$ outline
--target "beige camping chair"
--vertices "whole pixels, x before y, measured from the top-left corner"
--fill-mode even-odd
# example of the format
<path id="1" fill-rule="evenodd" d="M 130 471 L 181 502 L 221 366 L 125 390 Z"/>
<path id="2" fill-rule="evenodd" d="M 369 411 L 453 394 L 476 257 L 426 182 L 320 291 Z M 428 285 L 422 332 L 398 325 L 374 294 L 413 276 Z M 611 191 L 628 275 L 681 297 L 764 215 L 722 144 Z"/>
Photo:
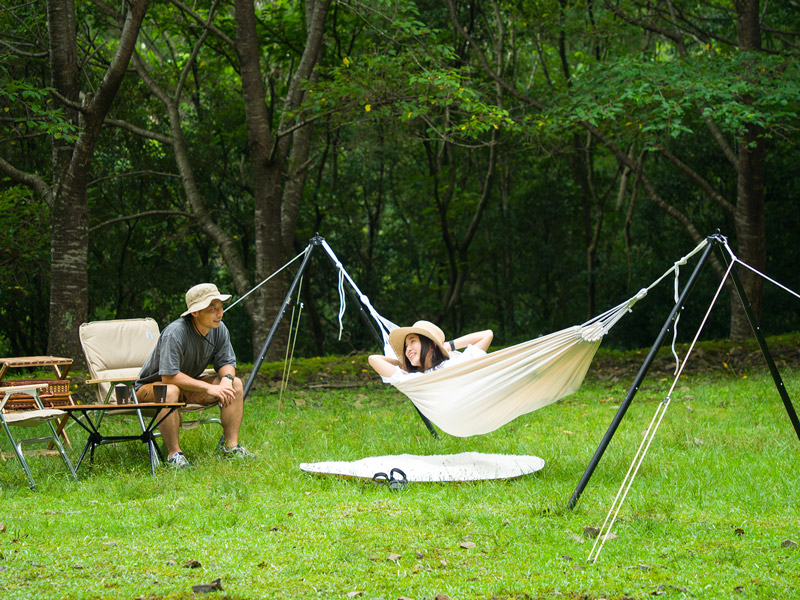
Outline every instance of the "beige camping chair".
<path id="1" fill-rule="evenodd" d="M 22 448 L 23 444 L 52 443 L 57 449 L 74 480 L 78 477 L 65 451 L 53 422 L 67 415 L 64 411 L 57 409 L 45 409 L 39 396 L 39 390 L 49 387 L 47 383 L 30 383 L 23 385 L 0 387 L 0 422 L 28 479 L 31 489 L 36 489 L 36 484 L 24 455 Z M 18 440 L 12 434 L 11 427 L 34 427 L 47 424 L 51 434 L 41 437 Z M 27 408 L 19 410 L 6 410 L 12 396 L 18 398 L 33 398 L 34 408 Z"/>
<path id="2" fill-rule="evenodd" d="M 156 345 L 160 332 L 157 324 L 152 318 L 139 318 L 88 322 L 81 325 L 79 329 L 79 335 L 91 378 L 85 382 L 93 386 L 98 404 L 113 403 L 117 402 L 113 384 L 131 384 L 137 379 L 141 368 Z M 182 422 L 182 429 L 192 429 L 201 424 L 217 423 L 221 425 L 220 418 L 204 418 Z M 180 409 L 181 413 L 199 413 L 216 405 L 188 404 Z M 137 402 L 131 385 L 131 397 Z M 141 411 L 132 410 L 130 414 Z"/>

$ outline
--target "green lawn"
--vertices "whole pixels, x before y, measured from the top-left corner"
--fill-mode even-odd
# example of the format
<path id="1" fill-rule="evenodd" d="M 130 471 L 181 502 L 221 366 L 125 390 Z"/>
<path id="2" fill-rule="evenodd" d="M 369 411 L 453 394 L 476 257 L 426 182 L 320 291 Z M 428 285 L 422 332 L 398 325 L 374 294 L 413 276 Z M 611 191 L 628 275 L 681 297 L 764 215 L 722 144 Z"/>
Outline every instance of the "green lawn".
<path id="1" fill-rule="evenodd" d="M 68 480 L 58 459 L 37 456 L 30 460 L 40 488 L 32 493 L 16 460 L 7 460 L 0 476 L 0 598 L 193 598 L 192 586 L 220 578 L 223 589 L 207 598 L 294 598 L 433 599 L 440 593 L 455 599 L 562 598 L 707 598 L 778 599 L 800 597 L 800 549 L 784 541 L 800 542 L 800 444 L 770 378 L 755 371 L 748 376 L 693 376 L 682 381 L 614 529 L 597 563 L 586 562 L 593 541 L 584 536 L 584 527 L 601 525 L 645 429 L 671 381 L 661 376 L 644 385 L 575 510 L 565 507 L 631 381 L 604 382 L 592 377 L 578 394 L 520 419 L 491 434 L 474 438 L 431 437 L 407 401 L 394 390 L 375 385 L 343 389 L 306 387 L 289 391 L 281 400 L 265 385 L 248 400 L 243 442 L 259 455 L 256 461 L 227 460 L 214 455 L 218 428 L 183 433 L 182 446 L 195 467 L 182 473 L 163 469 L 152 479 L 142 446 L 99 448 L 93 468 L 82 465 L 77 483 Z M 401 453 L 434 454 L 464 451 L 540 455 L 547 463 L 541 472 L 514 480 L 453 484 L 411 484 L 398 493 L 368 482 L 305 474 L 297 467 L 301 462 L 356 459 L 371 455 Z M 797 402 L 800 374 L 784 372 L 788 391 Z M 72 426 L 73 456 L 80 450 L 83 432 Z M 298 362 L 298 369 L 329 368 L 316 361 Z M 347 360 L 359 372 L 364 357 Z"/>

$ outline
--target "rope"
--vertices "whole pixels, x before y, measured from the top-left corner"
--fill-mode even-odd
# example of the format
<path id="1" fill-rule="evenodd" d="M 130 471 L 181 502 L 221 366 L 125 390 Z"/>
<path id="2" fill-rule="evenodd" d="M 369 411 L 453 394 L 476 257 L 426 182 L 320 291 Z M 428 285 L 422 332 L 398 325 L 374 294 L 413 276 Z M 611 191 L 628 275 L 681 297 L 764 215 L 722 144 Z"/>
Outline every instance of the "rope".
<path id="1" fill-rule="evenodd" d="M 345 310 L 345 299 L 343 285 L 344 281 L 347 281 L 358 297 L 363 306 L 367 309 L 369 313 L 381 331 L 384 342 L 386 348 L 389 348 L 388 339 L 389 332 L 398 326 L 378 313 L 371 304 L 368 297 L 364 295 L 350 276 L 343 267 L 338 258 L 325 240 L 320 243 L 334 263 L 339 275 L 339 284 L 340 306 L 339 314 L 340 334 L 343 326 L 342 320 Z"/>
<path id="2" fill-rule="evenodd" d="M 290 321 L 289 336 L 284 363 L 276 417 L 280 414 L 284 394 L 288 387 L 288 385 L 296 342 L 299 330 L 300 319 L 304 305 L 299 300 L 299 290 L 302 286 L 302 276 L 298 288 L 297 299 L 292 309 L 292 313 Z M 295 313 L 297 316 L 295 320 Z"/>
<path id="3" fill-rule="evenodd" d="M 666 397 L 658 406 L 649 426 L 615 498 L 592 548 L 587 561 L 592 563 L 596 561 L 614 524 L 623 503 L 643 462 L 671 401 L 672 394 L 701 333 L 732 269 L 734 262 L 732 261 L 721 281 L 689 348 L 683 361 L 677 371 Z"/>
<path id="4" fill-rule="evenodd" d="M 310 246 L 309 246 L 296 256 L 254 287 L 244 295 L 239 298 L 227 307 L 225 310 L 228 311 L 242 301 L 248 296 L 281 272 L 302 256 L 304 256 L 309 250 Z"/>
<path id="5" fill-rule="evenodd" d="M 666 272 L 647 287 L 639 290 L 634 296 L 614 307 L 582 324 L 587 331 L 583 336 L 589 341 L 595 341 L 605 336 L 616 323 L 624 316 L 631 311 L 633 306 L 640 300 L 646 297 L 648 293 L 673 272 L 675 276 L 675 300 L 678 301 L 679 275 L 679 268 L 687 263 L 690 258 L 707 246 L 709 240 L 705 239 L 689 253 L 677 261 Z M 675 343 L 673 338 L 673 348 Z"/>

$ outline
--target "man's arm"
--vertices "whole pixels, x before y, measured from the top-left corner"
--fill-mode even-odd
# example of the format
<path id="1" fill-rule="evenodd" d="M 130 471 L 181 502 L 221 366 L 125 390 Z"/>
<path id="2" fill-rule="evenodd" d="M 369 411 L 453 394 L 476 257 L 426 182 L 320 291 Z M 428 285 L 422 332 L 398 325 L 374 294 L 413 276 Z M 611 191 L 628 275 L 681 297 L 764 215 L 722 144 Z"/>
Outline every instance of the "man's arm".
<path id="1" fill-rule="evenodd" d="M 218 374 L 221 378 L 220 383 L 214 384 L 198 379 L 193 378 L 181 372 L 173 375 L 162 375 L 161 379 L 164 383 L 174 385 L 183 390 L 190 391 L 204 391 L 210 396 L 216 398 L 221 406 L 225 406 L 234 400 L 235 396 L 235 392 L 233 388 L 233 382 L 229 379 L 223 376 L 227 371 L 234 375 L 235 371 L 233 366 L 229 365 L 221 368 Z"/>

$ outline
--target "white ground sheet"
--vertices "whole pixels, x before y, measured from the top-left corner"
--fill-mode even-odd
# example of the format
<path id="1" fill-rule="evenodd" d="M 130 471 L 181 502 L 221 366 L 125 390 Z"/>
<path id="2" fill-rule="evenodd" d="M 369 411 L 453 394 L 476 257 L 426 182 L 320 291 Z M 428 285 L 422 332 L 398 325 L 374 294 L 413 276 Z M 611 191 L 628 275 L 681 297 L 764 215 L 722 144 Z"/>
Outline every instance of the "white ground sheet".
<path id="1" fill-rule="evenodd" d="M 541 470 L 544 466 L 544 460 L 536 456 L 525 455 L 488 454 L 473 452 L 466 452 L 457 454 L 425 456 L 406 454 L 369 457 L 354 461 L 334 461 L 300 464 L 300 469 L 311 473 L 336 475 L 371 479 L 377 473 L 388 473 L 395 468 L 404 471 L 409 482 L 433 482 L 466 481 L 515 478 Z"/>

